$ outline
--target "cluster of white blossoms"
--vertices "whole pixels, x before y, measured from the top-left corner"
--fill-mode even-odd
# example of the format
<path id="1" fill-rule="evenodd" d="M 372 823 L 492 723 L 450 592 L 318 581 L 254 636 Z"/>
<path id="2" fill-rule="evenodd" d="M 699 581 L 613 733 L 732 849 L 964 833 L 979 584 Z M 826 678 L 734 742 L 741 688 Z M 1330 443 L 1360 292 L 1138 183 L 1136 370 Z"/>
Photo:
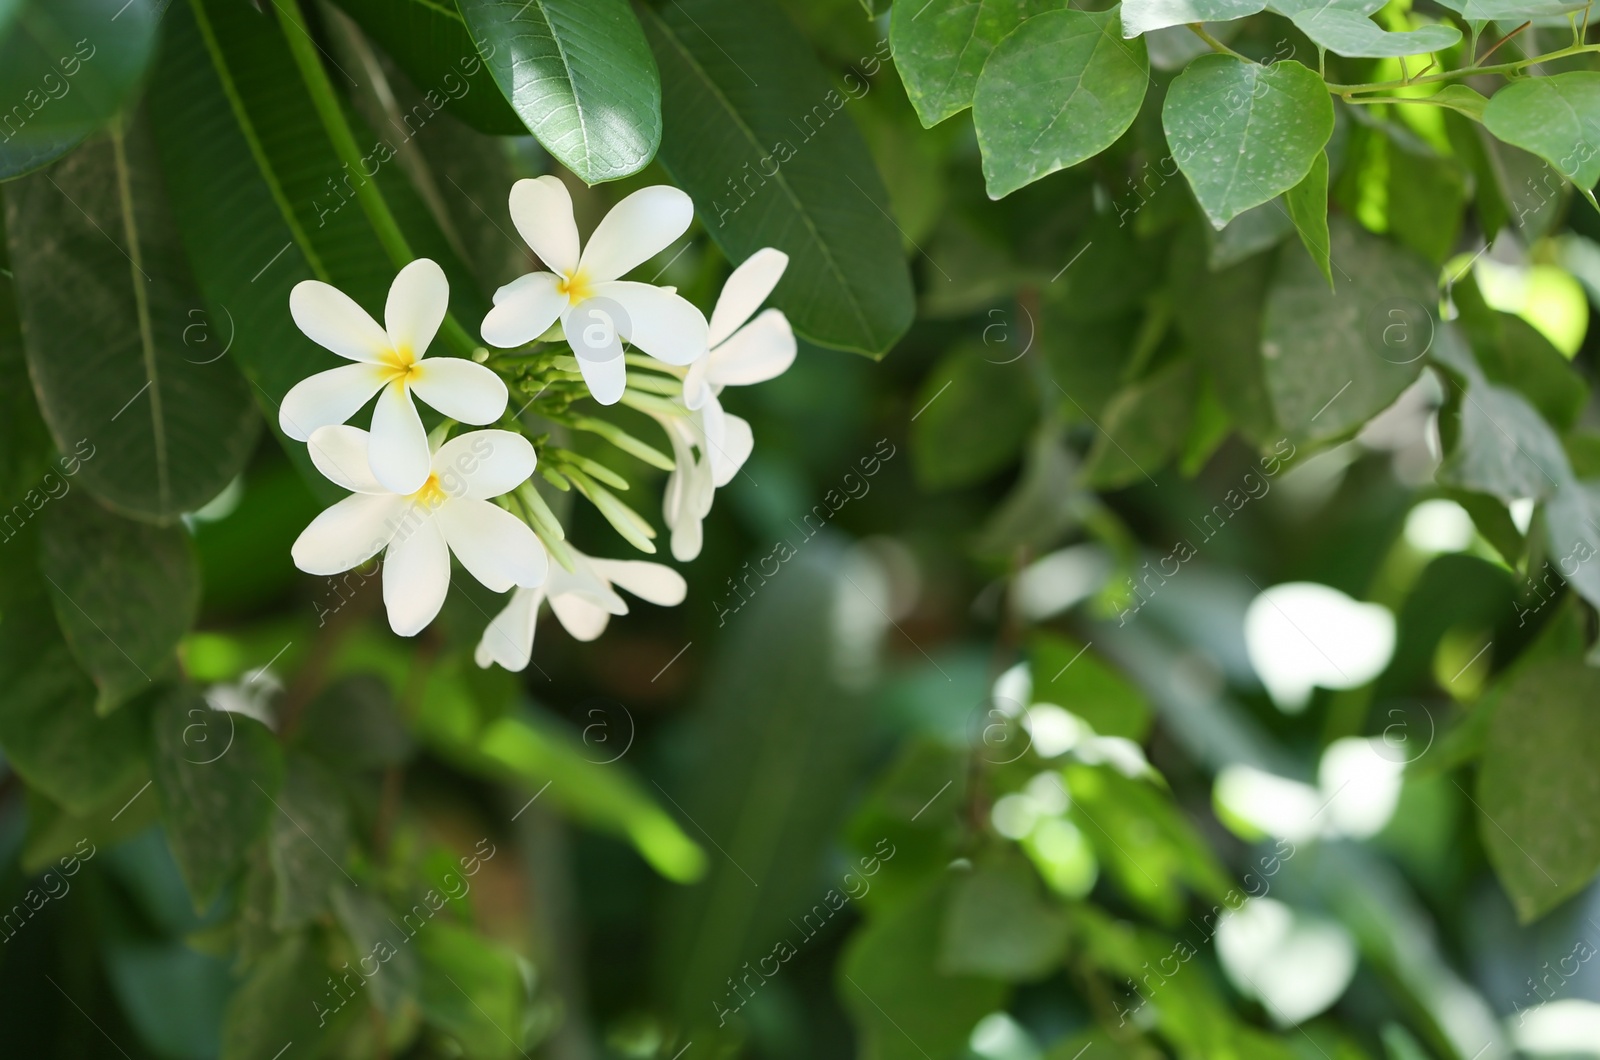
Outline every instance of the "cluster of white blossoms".
<path id="1" fill-rule="evenodd" d="M 709 318 L 672 288 L 622 278 L 682 237 L 694 218 L 690 197 L 670 185 L 644 188 L 619 201 L 581 247 L 570 196 L 559 178 L 519 180 L 510 193 L 511 220 L 547 270 L 527 274 L 498 289 L 480 330 L 484 343 L 510 354 L 476 350 L 471 358 L 425 355 L 448 315 L 449 282 L 437 263 L 423 258 L 404 266 L 390 287 L 382 327 L 352 299 L 325 282 L 304 280 L 290 294 L 290 314 L 309 339 L 352 363 L 309 376 L 291 389 L 280 406 L 280 425 L 287 437 L 307 443 L 310 460 L 325 477 L 352 494 L 318 515 L 293 544 L 293 562 L 306 573 L 333 576 L 383 554 L 382 589 L 390 626 L 401 636 L 415 636 L 437 616 L 449 590 L 452 554 L 470 575 L 492 591 L 513 593 L 507 606 L 490 621 L 475 654 L 479 665 L 521 670 L 529 664 L 538 612 L 545 601 L 571 636 L 591 641 L 628 608 L 618 589 L 660 606 L 677 605 L 687 595 L 683 576 L 661 563 L 588 557 L 574 548 L 530 481 L 540 461 L 521 419 L 530 408 L 541 428 L 578 425 L 612 439 L 621 451 L 670 469 L 662 507 L 674 557 L 683 562 L 697 557 L 714 490 L 732 480 L 752 451 L 751 426 L 719 404 L 721 388 L 775 379 L 793 363 L 797 344 L 784 314 L 773 308 L 756 314 L 787 268 L 786 254 L 763 248 L 733 271 Z M 563 463 L 540 472 L 562 490 L 574 483 L 628 539 L 649 552 L 653 529 L 598 482 L 626 489 L 626 481 L 593 460 L 555 449 Z M 671 459 L 618 428 L 563 417 L 572 397 L 556 399 L 577 380 L 600 406 L 623 404 L 653 416 L 670 440 Z M 523 384 L 532 362 L 540 389 L 522 410 L 508 416 L 508 376 Z M 369 431 L 347 424 L 376 395 Z M 646 356 L 632 384 L 627 374 L 629 345 Z M 430 433 L 424 425 L 417 400 L 444 418 Z M 551 389 L 557 397 L 544 409 L 538 398 Z M 488 428 L 453 432 L 458 423 Z"/>

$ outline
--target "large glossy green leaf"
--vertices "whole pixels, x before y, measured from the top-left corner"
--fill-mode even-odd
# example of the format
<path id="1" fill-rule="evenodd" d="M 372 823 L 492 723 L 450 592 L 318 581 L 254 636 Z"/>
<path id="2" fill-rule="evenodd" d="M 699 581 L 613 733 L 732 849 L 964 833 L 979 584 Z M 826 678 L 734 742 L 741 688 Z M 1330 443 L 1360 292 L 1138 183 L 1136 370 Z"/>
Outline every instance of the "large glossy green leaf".
<path id="1" fill-rule="evenodd" d="M 422 111 L 410 110 L 402 115 L 407 140 L 442 110 L 482 132 L 497 135 L 526 135 L 527 128 L 500 91 L 492 73 L 479 54 L 456 3 L 445 0 L 335 0 L 400 66 L 424 99 Z"/>
<path id="2" fill-rule="evenodd" d="M 495 81 L 522 120 L 555 158 L 589 184 L 621 178 L 643 169 L 655 154 L 662 136 L 661 89 L 651 51 L 626 0 L 459 0 L 459 9 Z"/>
<path id="3" fill-rule="evenodd" d="M 158 4 L 151 0 L 15 0 L 0 17 L 0 100 L 7 109 L 0 112 L 0 180 L 11 179 L 54 161 L 110 120 L 124 104 L 146 69 L 155 47 Z"/>
<path id="4" fill-rule="evenodd" d="M 180 685 L 163 696 L 153 711 L 152 770 L 168 840 L 197 910 L 204 910 L 244 863 L 246 852 L 265 831 L 272 815 L 280 812 L 274 804 L 284 773 L 283 756 L 274 737 L 261 724 L 247 717 L 213 710 L 196 690 Z"/>
<path id="5" fill-rule="evenodd" d="M 1209 54 L 1192 61 L 1170 86 L 1163 109 L 1163 123 L 1174 160 L 1185 173 L 1207 217 L 1217 229 L 1247 209 L 1277 197 L 1304 180 L 1332 134 L 1335 115 L 1327 89 L 1314 71 L 1292 60 L 1265 66 L 1226 55 Z"/>
<path id="6" fill-rule="evenodd" d="M 53 588 L 52 601 L 60 627 L 80 664 L 94 679 L 99 691 L 95 708 L 102 715 L 148 689 L 169 670 L 174 651 L 198 613 L 200 593 L 199 570 L 188 534 L 182 527 L 157 527 L 117 517 L 81 494 L 70 494 L 44 511 L 40 569 Z"/>
<path id="7" fill-rule="evenodd" d="M 1194 23 L 1213 22 L 1225 22 L 1255 14 L 1265 9 L 1267 0 L 1124 0 L 1121 9 L 1123 35 L 1129 38 L 1158 29 Z"/>
<path id="8" fill-rule="evenodd" d="M 1523 922 L 1536 918 L 1584 888 L 1600 867 L 1600 772 L 1593 766 L 1600 757 L 1600 730 L 1595 713 L 1600 707 L 1600 672 L 1575 659 L 1549 659 L 1522 672 L 1507 689 L 1495 711 L 1478 776 L 1479 832 L 1494 868 Z"/>
<path id="9" fill-rule="evenodd" d="M 54 621 L 48 587 L 30 561 L 34 531 L 0 546 L 13 551 L 0 566 L 0 690 L 0 745 L 8 762 L 25 780 L 74 813 L 87 814 L 127 783 L 142 766 L 143 716 L 134 708 L 103 718 L 95 714 L 96 689 L 91 679 L 82 672 Z"/>
<path id="10" fill-rule="evenodd" d="M 259 424 L 246 383 L 230 360 L 197 353 L 186 341 L 192 313 L 203 305 L 173 231 L 161 182 L 147 140 L 135 125 L 129 134 L 114 130 L 51 169 L 15 181 L 6 191 L 7 229 L 27 357 L 44 416 L 59 451 L 70 452 L 86 442 L 96 454 L 82 464 L 77 481 L 114 509 L 141 518 L 167 522 L 210 501 L 240 471 L 256 440 Z"/>
<path id="11" fill-rule="evenodd" d="M 302 378 L 342 362 L 299 332 L 288 312 L 289 293 L 298 281 L 315 278 L 334 284 L 379 318 L 395 269 L 353 198 L 344 167 L 323 135 L 309 95 L 287 74 L 294 66 L 276 19 L 229 0 L 191 0 L 168 11 L 161 60 L 151 88 L 151 115 L 165 173 L 172 189 L 177 225 L 205 296 L 204 306 L 189 314 L 188 333 L 196 359 L 212 358 L 225 347 L 254 384 L 254 393 L 275 429 L 280 399 Z M 480 318 L 487 304 L 393 162 L 389 139 L 381 139 L 367 155 L 377 164 L 375 179 L 402 224 L 415 253 L 438 260 L 451 280 L 451 310 L 465 319 Z M 326 479 L 311 469 L 302 444 L 286 446 L 313 488 L 327 495 Z"/>
<path id="12" fill-rule="evenodd" d="M 1268 293 L 1262 327 L 1261 354 L 1278 424 L 1294 438 L 1322 439 L 1336 437 L 1360 425 L 1387 406 L 1416 378 L 1438 325 L 1434 308 L 1437 298 L 1434 270 L 1411 252 L 1369 234 L 1345 221 L 1331 225 L 1331 259 L 1334 275 L 1333 290 L 1308 255 L 1288 254 L 1281 262 Z"/>
<path id="13" fill-rule="evenodd" d="M 1066 8 L 1064 0 L 897 0 L 892 9 L 889 36 L 897 70 L 905 84 L 907 93 L 924 127 L 930 127 L 970 106 L 979 75 L 995 46 L 1027 18 L 1048 10 Z"/>
<path id="14" fill-rule="evenodd" d="M 1555 166 L 1559 172 L 1593 200 L 1592 188 L 1600 181 L 1600 72 L 1578 71 L 1543 77 L 1525 77 L 1501 88 L 1489 100 L 1483 114 L 1484 125 L 1500 140 L 1534 153 Z"/>
<path id="15" fill-rule="evenodd" d="M 682 0 L 644 18 L 647 33 L 661 69 L 665 128 L 660 160 L 675 181 L 693 196 L 706 230 L 734 263 L 762 248 L 770 245 L 789 254 L 788 269 L 772 297 L 798 333 L 815 344 L 878 356 L 888 351 L 910 325 L 914 310 L 911 281 L 886 193 L 862 137 L 843 110 L 847 102 L 806 49 L 795 29 L 769 0 Z"/>
<path id="16" fill-rule="evenodd" d="M 1414 30 L 1399 32 L 1386 31 L 1370 17 L 1384 6 L 1385 0 L 1272 0 L 1271 9 L 1288 17 L 1318 46 L 1343 56 L 1377 58 L 1406 56 L 1436 51 L 1451 47 L 1461 40 L 1460 30 L 1448 25 L 1428 25 Z"/>
<path id="17" fill-rule="evenodd" d="M 1055 11 L 1032 17 L 997 45 L 979 77 L 973 100 L 974 116 L 988 194 L 996 200 L 1056 170 L 1072 166 L 1106 149 L 1126 131 L 1137 115 L 1150 82 L 1144 41 L 1123 42 L 1115 10 L 1106 12 Z"/>
<path id="18" fill-rule="evenodd" d="M 1324 151 L 1317 156 L 1308 175 L 1284 195 L 1284 204 L 1306 250 L 1311 256 L 1331 286 L 1333 282 L 1329 257 L 1331 249 L 1328 222 L 1328 194 L 1329 172 L 1327 156 Z"/>

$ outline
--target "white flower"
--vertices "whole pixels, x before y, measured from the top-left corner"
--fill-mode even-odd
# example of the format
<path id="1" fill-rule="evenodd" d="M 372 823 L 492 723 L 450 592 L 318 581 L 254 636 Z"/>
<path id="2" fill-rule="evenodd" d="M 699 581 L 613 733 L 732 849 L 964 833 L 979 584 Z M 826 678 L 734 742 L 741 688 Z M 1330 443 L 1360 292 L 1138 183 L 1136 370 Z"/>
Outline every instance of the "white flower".
<path id="1" fill-rule="evenodd" d="M 559 320 L 592 395 L 602 404 L 616 404 L 626 387 L 623 340 L 667 364 L 688 365 L 707 350 L 707 322 L 697 308 L 670 289 L 619 278 L 668 247 L 693 222 L 693 202 L 684 192 L 667 185 L 648 186 L 622 199 L 599 224 L 582 253 L 569 192 L 557 177 L 547 176 L 517 181 L 510 193 L 510 215 L 522 237 L 551 271 L 526 274 L 499 289 L 482 326 L 482 338 L 490 345 L 511 349 L 539 338 Z"/>
<path id="2" fill-rule="evenodd" d="M 496 663 L 509 671 L 521 671 L 529 665 L 539 607 L 547 599 L 563 627 L 577 640 L 594 641 L 605 629 L 611 616 L 626 614 L 629 608 L 613 586 L 659 606 L 675 606 L 684 600 L 688 586 L 682 576 L 665 565 L 645 561 L 600 559 L 572 550 L 576 569 L 571 571 L 552 563 L 549 577 L 541 587 L 517 589 L 508 605 L 487 626 L 474 655 L 480 668 Z"/>
<path id="3" fill-rule="evenodd" d="M 488 499 L 513 490 L 533 473 L 536 461 L 532 445 L 523 436 L 503 430 L 469 431 L 441 444 L 431 453 L 430 471 L 420 489 L 403 494 L 386 489 L 369 469 L 370 434 L 350 426 L 328 426 L 315 431 L 308 443 L 313 464 L 331 481 L 354 492 L 317 516 L 291 547 L 296 567 L 313 575 L 332 575 L 356 566 L 384 550 L 383 593 L 391 628 L 403 637 L 417 634 L 439 613 L 449 587 L 451 552 L 473 577 L 495 592 L 540 585 L 547 575 L 547 555 L 529 526 Z"/>
<path id="4" fill-rule="evenodd" d="M 684 381 L 683 400 L 689 415 L 660 418 L 673 447 L 676 467 L 668 478 L 662 513 L 671 531 L 673 556 L 684 563 L 697 557 L 702 547 L 702 521 L 710 510 L 714 490 L 729 483 L 753 450 L 753 436 L 747 421 L 724 411 L 717 396 L 725 385 L 748 385 L 772 379 L 786 371 L 796 356 L 796 341 L 785 315 L 772 308 L 749 320 L 777 283 L 788 264 L 787 254 L 767 247 L 744 261 L 729 277 L 713 311 L 708 334 L 711 349 L 691 365 Z"/>
<path id="5" fill-rule="evenodd" d="M 280 407 L 280 426 L 294 440 L 305 441 L 320 427 L 345 423 L 375 394 L 380 394 L 370 423 L 375 443 L 370 455 L 372 475 L 393 493 L 413 493 L 421 488 L 430 471 L 428 439 L 411 394 L 446 416 L 468 424 L 492 423 L 504 413 L 508 398 L 507 387 L 494 372 L 470 360 L 450 357 L 425 358 L 425 351 L 446 316 L 449 284 L 440 266 L 428 259 L 417 259 L 400 271 L 390 288 L 385 311 L 386 328 L 380 326 L 356 302 L 331 285 L 314 280 L 302 281 L 291 291 L 290 310 L 297 325 L 311 339 L 341 357 L 357 362 L 308 377 L 289 390 Z"/>

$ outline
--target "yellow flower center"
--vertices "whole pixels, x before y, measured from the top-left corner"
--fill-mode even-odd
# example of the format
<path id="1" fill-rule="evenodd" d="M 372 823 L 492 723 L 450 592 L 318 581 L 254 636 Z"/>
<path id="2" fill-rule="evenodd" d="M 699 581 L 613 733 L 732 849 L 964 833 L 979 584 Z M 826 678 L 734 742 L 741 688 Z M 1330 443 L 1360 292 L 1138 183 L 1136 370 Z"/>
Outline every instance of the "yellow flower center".
<path id="1" fill-rule="evenodd" d="M 568 298 L 570 303 L 575 305 L 584 301 L 591 297 L 593 293 L 590 280 L 580 271 L 575 271 L 570 274 L 563 274 L 558 281 L 558 290 Z"/>
<path id="2" fill-rule="evenodd" d="M 385 351 L 380 356 L 380 362 L 384 368 L 384 383 L 396 382 L 407 383 L 413 379 L 419 368 L 418 361 L 411 349 L 404 347 Z"/>
<path id="3" fill-rule="evenodd" d="M 437 509 L 449 496 L 441 485 L 437 473 L 431 473 L 424 484 L 412 497 L 414 503 L 431 511 Z"/>

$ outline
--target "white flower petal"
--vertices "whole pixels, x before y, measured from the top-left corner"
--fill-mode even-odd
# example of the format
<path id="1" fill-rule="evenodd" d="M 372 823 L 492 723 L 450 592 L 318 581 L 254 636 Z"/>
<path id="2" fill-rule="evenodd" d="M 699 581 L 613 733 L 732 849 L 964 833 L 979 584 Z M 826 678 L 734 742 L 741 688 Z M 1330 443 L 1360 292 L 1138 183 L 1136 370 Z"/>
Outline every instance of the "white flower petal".
<path id="1" fill-rule="evenodd" d="M 570 275 L 577 268 L 579 261 L 579 239 L 570 193 L 556 176 L 546 175 L 536 178 L 519 180 L 512 187 L 509 198 L 509 209 L 511 218 L 519 233 L 540 259 L 549 269 Z"/>
<path id="2" fill-rule="evenodd" d="M 537 339 L 551 328 L 568 304 L 568 297 L 558 289 L 559 277 L 549 272 L 528 273 L 495 291 L 493 307 L 483 320 L 480 331 L 485 344 L 499 348 L 514 348 Z"/>
<path id="3" fill-rule="evenodd" d="M 346 422 L 383 386 L 389 370 L 381 366 L 363 363 L 347 365 L 312 375 L 296 384 L 285 396 L 279 408 L 280 427 L 287 436 L 297 441 L 306 441 L 317 428 Z"/>
<path id="4" fill-rule="evenodd" d="M 621 336 L 612 328 L 609 333 L 611 346 L 606 347 L 579 337 L 573 344 L 579 370 L 595 400 L 602 405 L 611 405 L 619 401 L 626 387 L 626 368 Z M 581 305 L 572 310 L 567 319 L 581 328 L 584 309 Z M 604 330 L 599 323 L 590 325 L 591 333 Z"/>
<path id="5" fill-rule="evenodd" d="M 591 558 L 589 562 L 598 575 L 610 581 L 616 586 L 650 603 L 660 606 L 676 606 L 684 601 L 688 585 L 680 573 L 665 565 L 646 561 Z"/>
<path id="6" fill-rule="evenodd" d="M 383 594 L 391 629 L 400 636 L 413 636 L 427 626 L 439 612 L 448 592 L 450 576 L 449 552 L 437 518 L 424 518 L 407 532 L 397 536 L 385 555 L 383 574 Z"/>
<path id="7" fill-rule="evenodd" d="M 452 552 L 472 576 L 493 591 L 504 592 L 516 586 L 531 587 L 543 584 L 548 572 L 547 554 L 530 528 L 510 513 L 485 500 L 452 500 L 440 505 L 435 518 Z"/>
<path id="8" fill-rule="evenodd" d="M 427 435 L 409 393 L 402 384 L 395 382 L 386 386 L 380 394 L 374 411 L 369 449 L 369 465 L 378 482 L 394 493 L 409 495 L 420 489 L 427 480 L 431 467 Z"/>
<path id="9" fill-rule="evenodd" d="M 784 373 L 792 364 L 796 356 L 797 344 L 791 327 L 784 314 L 775 309 L 767 309 L 708 354 L 708 381 L 712 386 L 747 385 L 768 381 Z"/>
<path id="10" fill-rule="evenodd" d="M 681 516 L 677 522 L 671 522 L 671 550 L 674 558 L 681 562 L 688 562 L 697 558 L 703 548 L 703 522 L 701 517 L 686 514 Z"/>
<path id="11" fill-rule="evenodd" d="M 616 280 L 663 250 L 687 230 L 693 219 L 694 209 L 692 200 L 685 192 L 668 185 L 655 185 L 638 190 L 616 204 L 596 228 L 583 252 L 579 267 L 591 283 Z"/>
<path id="12" fill-rule="evenodd" d="M 338 502 L 318 515 L 299 536 L 290 549 L 296 568 L 313 575 L 331 575 L 353 568 L 380 552 L 394 537 L 407 506 L 405 498 L 388 495 L 355 494 Z"/>
<path id="13" fill-rule="evenodd" d="M 728 413 L 725 418 L 725 431 L 721 445 L 711 453 L 712 478 L 715 485 L 719 488 L 728 484 L 740 470 L 753 450 L 753 435 L 748 422 L 737 416 Z"/>
<path id="14" fill-rule="evenodd" d="M 562 625 L 572 637 L 580 641 L 592 641 L 603 633 L 609 621 L 611 612 L 587 597 L 576 594 L 564 594 L 550 597 L 551 608 Z M 626 604 L 622 613 L 626 613 Z"/>
<path id="15" fill-rule="evenodd" d="M 460 434 L 446 442 L 434 453 L 432 466 L 441 487 L 449 496 L 481 501 L 509 492 L 527 480 L 536 468 L 536 456 L 532 444 L 522 435 L 502 430 L 482 430 Z"/>
<path id="16" fill-rule="evenodd" d="M 326 477 L 340 487 L 356 493 L 369 494 L 390 494 L 371 473 L 368 454 L 370 436 L 367 431 L 349 425 L 333 425 L 319 428 L 307 441 L 309 455 L 314 465 Z"/>
<path id="17" fill-rule="evenodd" d="M 441 267 L 430 259 L 422 258 L 413 261 L 400 270 L 390 287 L 385 310 L 386 331 L 393 350 L 410 351 L 414 359 L 420 359 L 435 336 L 447 312 L 449 293 L 448 281 Z"/>
<path id="18" fill-rule="evenodd" d="M 408 384 L 418 398 L 447 417 L 469 424 L 486 424 L 498 420 L 505 411 L 508 401 L 508 392 L 505 383 L 489 368 L 467 359 L 451 357 L 432 357 L 413 366 Z"/>
<path id="19" fill-rule="evenodd" d="M 386 332 L 354 300 L 329 284 L 314 279 L 299 282 L 291 292 L 290 301 L 291 316 L 303 333 L 323 347 L 341 356 L 354 361 L 377 363 L 389 352 L 390 344 Z"/>
<path id="20" fill-rule="evenodd" d="M 622 308 L 622 317 L 616 322 L 624 338 L 645 353 L 671 365 L 689 365 L 706 352 L 707 324 L 698 309 L 679 295 L 648 284 L 629 281 L 595 283 L 591 288 L 595 298 L 608 298 Z"/>
<path id="21" fill-rule="evenodd" d="M 719 296 L 710 319 L 709 344 L 714 347 L 723 342 L 751 317 L 775 287 L 786 268 L 789 259 L 785 253 L 770 247 L 759 250 L 744 261 L 730 275 Z"/>
<path id="22" fill-rule="evenodd" d="M 709 354 L 697 359 L 691 364 L 684 378 L 683 391 L 683 399 L 685 406 L 691 410 L 700 410 L 710 393 L 708 376 L 710 361 Z"/>
<path id="23" fill-rule="evenodd" d="M 486 667 L 495 662 L 509 671 L 518 672 L 526 668 L 531 658 L 539 606 L 544 598 L 544 589 L 518 589 L 504 609 L 492 619 L 486 628 L 473 656 L 480 667 Z"/>

